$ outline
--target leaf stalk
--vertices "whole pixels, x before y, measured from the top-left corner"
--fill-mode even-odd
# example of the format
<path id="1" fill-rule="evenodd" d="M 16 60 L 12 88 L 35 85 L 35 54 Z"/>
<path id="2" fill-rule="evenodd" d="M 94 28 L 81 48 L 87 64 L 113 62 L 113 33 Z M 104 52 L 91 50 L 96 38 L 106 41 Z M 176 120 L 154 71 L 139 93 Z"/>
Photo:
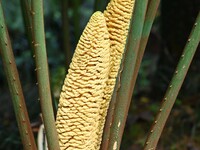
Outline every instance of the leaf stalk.
<path id="1" fill-rule="evenodd" d="M 8 83 L 14 109 L 19 129 L 20 134 L 24 148 L 26 150 L 37 150 L 36 146 L 29 119 L 26 106 L 22 89 L 16 64 L 15 61 L 10 40 L 5 21 L 2 6 L 0 1 L 0 51 L 2 59 L 4 69 Z"/>
<path id="2" fill-rule="evenodd" d="M 160 109 L 149 133 L 147 140 L 146 139 L 144 150 L 155 149 L 156 149 L 157 144 L 162 132 L 165 125 L 168 117 L 175 102 L 177 96 L 179 92 L 184 80 L 190 65 L 200 41 L 200 11 L 195 22 L 189 37 L 182 54 L 178 64 L 171 81 L 169 85 L 165 95 L 162 101 L 162 103 Z"/>
<path id="3" fill-rule="evenodd" d="M 43 118 L 47 139 L 48 147 L 51 150 L 60 150 L 59 145 L 57 132 L 55 124 L 55 120 L 53 110 L 52 104 L 52 100 L 50 86 L 49 73 L 47 57 L 46 48 L 45 38 L 44 29 L 43 1 L 41 0 L 33 0 L 31 1 L 32 11 L 31 9 L 32 17 L 33 33 L 33 37 L 34 41 L 33 41 L 35 53 L 36 68 L 38 84 L 40 100 L 41 107 Z"/>

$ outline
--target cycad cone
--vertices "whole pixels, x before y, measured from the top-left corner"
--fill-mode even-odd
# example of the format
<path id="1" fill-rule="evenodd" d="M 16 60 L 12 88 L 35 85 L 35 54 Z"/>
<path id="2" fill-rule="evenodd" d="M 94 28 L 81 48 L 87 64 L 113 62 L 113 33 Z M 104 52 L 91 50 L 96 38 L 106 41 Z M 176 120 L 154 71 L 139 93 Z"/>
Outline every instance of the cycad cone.
<path id="1" fill-rule="evenodd" d="M 111 0 L 107 7 L 107 9 L 103 15 L 100 11 L 93 14 L 80 39 L 74 54 L 70 68 L 66 77 L 60 97 L 56 122 L 57 129 L 59 136 L 60 148 L 70 150 L 82 149 L 83 150 L 99 150 L 101 141 L 103 129 L 108 108 L 114 88 L 116 79 L 124 50 L 134 3 L 134 0 Z"/>
<path id="2" fill-rule="evenodd" d="M 105 18 L 101 12 L 95 12 L 92 16 L 83 33 L 80 39 L 74 54 L 70 68 L 66 77 L 62 90 L 60 97 L 59 106 L 58 110 L 56 123 L 57 129 L 59 136 L 60 145 L 61 149 L 66 149 L 73 150 L 78 149 L 93 150 L 97 150 L 98 130 L 100 117 L 100 112 L 101 102 L 104 95 L 104 91 L 110 68 L 110 43 L 108 31 L 106 25 Z"/>

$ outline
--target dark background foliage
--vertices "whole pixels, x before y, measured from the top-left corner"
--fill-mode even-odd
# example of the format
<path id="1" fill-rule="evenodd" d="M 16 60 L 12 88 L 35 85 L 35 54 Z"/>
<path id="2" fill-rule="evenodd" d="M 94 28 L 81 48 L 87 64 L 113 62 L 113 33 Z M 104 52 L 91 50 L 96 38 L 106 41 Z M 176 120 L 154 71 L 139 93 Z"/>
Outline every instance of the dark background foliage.
<path id="1" fill-rule="evenodd" d="M 144 142 L 154 117 L 159 108 L 160 102 L 168 85 L 180 56 L 198 12 L 200 9 L 200 0 L 162 0 L 157 16 L 154 23 L 141 67 L 139 73 L 129 114 L 122 143 L 121 149 L 140 150 Z M 179 149 L 196 150 L 200 149 L 200 97 L 200 51 L 198 49 L 183 86 L 181 90 L 161 138 L 158 149 L 174 150 Z M 34 69 L 33 53 L 30 48 L 25 31 L 20 5 L 20 1 L 12 0 L 2 0 L 6 21 L 11 39 L 12 45 L 24 92 L 30 118 L 35 135 L 37 135 L 38 127 L 41 123 L 40 114 L 40 109 L 38 97 L 38 93 L 36 84 L 36 75 Z M 65 52 L 63 46 L 62 31 L 62 1 L 50 0 L 44 0 L 44 6 L 46 41 L 52 91 L 55 103 L 58 100 L 62 84 L 65 77 L 66 63 Z M 1 58 L 0 60 L 0 149 L 4 150 L 17 149 L 22 149 L 21 143 L 9 92 L 8 87 L 2 65 Z M 69 17 L 69 37 L 71 46 L 70 51 L 73 53 L 81 33 L 94 10 L 104 10 L 108 0 L 101 1 L 97 0 L 75 0 L 69 2 L 67 13 Z"/>

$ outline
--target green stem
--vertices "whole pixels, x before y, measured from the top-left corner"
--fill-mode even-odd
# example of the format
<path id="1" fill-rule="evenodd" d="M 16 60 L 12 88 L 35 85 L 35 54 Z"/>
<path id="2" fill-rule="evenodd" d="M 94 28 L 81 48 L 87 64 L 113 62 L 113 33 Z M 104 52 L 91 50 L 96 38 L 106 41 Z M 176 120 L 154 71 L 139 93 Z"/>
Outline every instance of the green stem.
<path id="1" fill-rule="evenodd" d="M 109 124 L 107 123 L 106 123 L 109 128 L 110 125 L 110 131 L 108 147 L 109 150 L 114 149 L 119 149 L 120 147 L 122 137 L 126 120 L 131 99 L 133 91 L 134 84 L 135 82 L 132 77 L 133 77 L 137 55 L 141 38 L 142 32 L 145 16 L 148 0 L 142 0 L 144 1 L 136 0 L 135 2 L 135 6 L 132 17 L 130 26 L 130 30 L 127 41 L 125 49 L 125 53 L 120 68 L 117 79 L 117 81 L 114 92 L 111 102 L 112 103 L 116 105 L 113 107 L 111 104 L 110 108 L 114 108 L 113 112 L 115 113 L 109 115 L 112 116 L 113 120 L 109 120 Z"/>
<path id="2" fill-rule="evenodd" d="M 148 40 L 151 29 L 154 21 L 157 10 L 160 3 L 160 0 L 149 0 L 147 11 L 145 18 L 144 25 L 142 33 L 142 37 L 140 43 L 140 45 L 136 61 L 135 70 L 135 72 L 133 76 L 134 76 L 133 78 L 136 82 L 136 80 L 138 73 L 141 63 L 144 53 Z"/>
<path id="3" fill-rule="evenodd" d="M 10 40 L 4 18 L 3 13 L 1 2 L 0 3 L 0 51 L 4 68 L 5 72 L 8 82 L 9 88 L 11 95 L 15 113 L 20 133 L 23 145 L 25 150 L 36 150 L 36 146 L 29 119 L 23 94 L 23 93 L 19 77 L 18 72 L 15 61 L 14 56 L 12 49 Z"/>
<path id="4" fill-rule="evenodd" d="M 63 48 L 65 52 L 66 57 L 66 61 L 67 71 L 68 69 L 71 61 L 72 55 L 72 54 L 70 50 L 71 48 L 70 41 L 69 26 L 68 8 L 68 0 L 62 0 L 61 3 L 62 7 L 61 5 L 62 9 L 62 26 L 63 34 L 62 32 L 63 40 Z"/>
<path id="5" fill-rule="evenodd" d="M 55 124 L 54 114 L 53 111 L 51 94 L 50 89 L 49 74 L 47 58 L 46 49 L 45 37 L 44 30 L 43 6 L 43 1 L 41 0 L 32 0 L 32 12 L 33 32 L 33 37 L 34 41 L 33 42 L 35 51 L 36 67 L 38 83 L 39 88 L 39 92 L 41 107 L 43 118 L 48 145 L 49 150 L 57 150 L 59 149 L 59 145 L 57 132 Z"/>
<path id="6" fill-rule="evenodd" d="M 32 29 L 31 12 L 30 14 L 31 10 L 30 12 L 31 8 L 31 4 L 29 0 L 20 0 L 21 4 L 21 6 L 24 22 L 26 31 L 28 38 L 29 45 L 31 46 L 32 51 L 34 51 L 34 47 L 32 41 L 33 41 L 32 30 Z"/>
<path id="7" fill-rule="evenodd" d="M 156 149 L 157 144 L 162 132 L 165 125 L 168 117 L 175 102 L 177 96 L 184 80 L 192 60 L 198 45 L 200 41 L 200 11 L 192 30 L 190 35 L 183 52 L 171 81 L 169 86 L 163 99 L 161 107 L 157 116 L 153 124 L 150 132 L 145 144 L 144 150 L 155 149 Z"/>

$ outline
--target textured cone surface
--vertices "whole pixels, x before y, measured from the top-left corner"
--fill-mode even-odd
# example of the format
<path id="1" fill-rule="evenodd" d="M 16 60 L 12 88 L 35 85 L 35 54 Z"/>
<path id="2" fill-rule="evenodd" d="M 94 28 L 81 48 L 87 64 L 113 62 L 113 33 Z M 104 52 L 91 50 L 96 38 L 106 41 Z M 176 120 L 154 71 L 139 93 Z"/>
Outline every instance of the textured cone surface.
<path id="1" fill-rule="evenodd" d="M 116 81 L 117 74 L 120 67 L 122 56 L 124 52 L 127 37 L 131 18 L 133 9 L 134 7 L 134 0 L 111 0 L 106 9 L 104 12 L 104 16 L 106 19 L 106 24 L 108 29 L 111 46 L 111 69 L 109 74 L 109 78 L 107 82 L 107 87 L 106 85 L 105 91 L 104 100 L 102 101 L 101 112 L 102 117 L 100 121 L 100 125 L 99 130 L 100 128 L 99 136 L 99 140 L 100 138 L 99 144 L 101 143 L 102 135 L 103 128 L 105 123 L 105 117 L 106 117 L 109 104 L 114 88 Z"/>
<path id="2" fill-rule="evenodd" d="M 70 150 L 82 149 L 85 150 L 98 150 L 98 143 L 99 121 L 102 116 L 100 116 L 101 103 L 103 99 L 106 82 L 108 80 L 108 76 L 110 68 L 110 47 L 109 34 L 106 26 L 106 22 L 104 17 L 101 12 L 95 12 L 92 16 L 83 33 L 76 48 L 69 70 L 63 85 L 62 90 L 60 97 L 56 121 L 56 125 L 59 136 L 59 141 L 61 150 L 65 149 Z"/>

